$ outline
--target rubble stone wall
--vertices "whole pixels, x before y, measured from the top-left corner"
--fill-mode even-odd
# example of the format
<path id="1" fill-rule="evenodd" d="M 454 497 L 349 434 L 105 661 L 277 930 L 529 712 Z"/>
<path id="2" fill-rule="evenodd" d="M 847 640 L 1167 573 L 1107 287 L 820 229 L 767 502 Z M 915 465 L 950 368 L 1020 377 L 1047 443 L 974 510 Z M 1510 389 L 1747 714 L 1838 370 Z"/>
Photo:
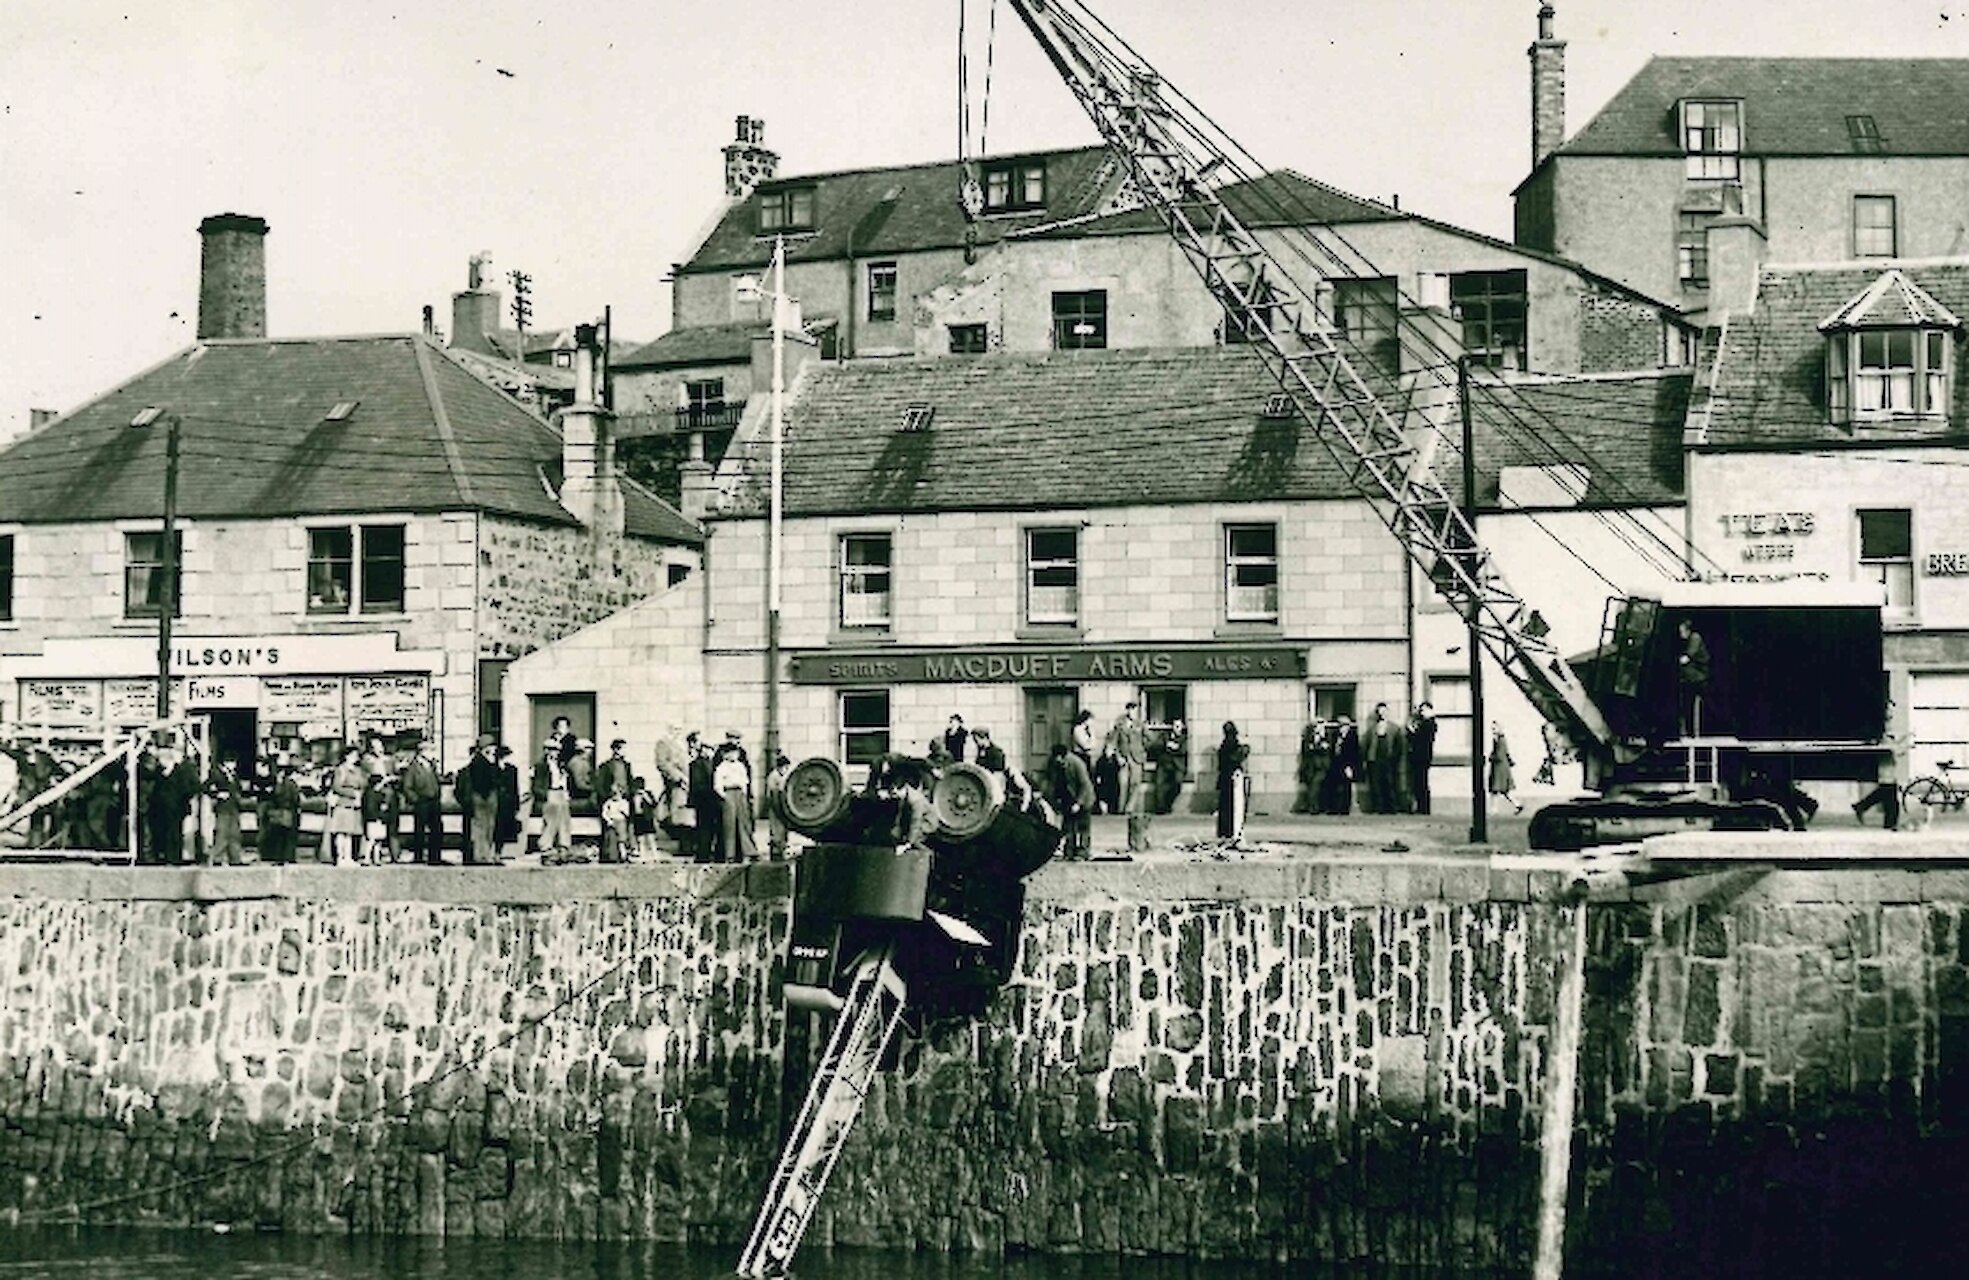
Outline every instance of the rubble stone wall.
<path id="1" fill-rule="evenodd" d="M 479 657 L 484 658 L 517 658 L 667 588 L 670 564 L 694 570 L 700 560 L 697 552 L 633 537 L 597 540 L 585 529 L 486 516 L 479 523 Z"/>
<path id="2" fill-rule="evenodd" d="M 588 1237 L 651 1236 L 733 1246 L 744 1235 L 817 1043 L 782 1021 L 775 992 L 788 885 L 774 870 L 634 868 L 546 872 L 92 872 L 9 870 L 0 905 L 0 1210 L 107 1221 L 225 1220 L 298 1230 Z M 1572 911 L 1552 870 L 1413 858 L 1324 863 L 1053 865 L 1033 879 L 1016 975 L 982 1021 L 934 1025 L 903 1044 L 847 1146 L 811 1238 L 845 1245 L 1522 1267 L 1533 1245 L 1546 1052 Z M 1900 1220 L 1961 1203 L 1969 1054 L 1969 873 L 1755 873 L 1627 894 L 1591 905 L 1571 1227 L 1573 1258 L 1623 1274 L 1734 1274 L 1771 1259 L 1921 1262 Z"/>

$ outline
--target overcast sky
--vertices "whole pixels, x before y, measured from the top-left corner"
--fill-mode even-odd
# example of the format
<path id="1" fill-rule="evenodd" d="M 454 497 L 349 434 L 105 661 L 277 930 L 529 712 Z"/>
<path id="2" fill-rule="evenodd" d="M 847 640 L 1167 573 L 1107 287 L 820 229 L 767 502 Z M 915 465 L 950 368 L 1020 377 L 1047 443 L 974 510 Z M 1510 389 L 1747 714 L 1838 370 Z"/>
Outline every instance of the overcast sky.
<path id="1" fill-rule="evenodd" d="M 575 323 L 612 304 L 622 337 L 651 338 L 668 327 L 667 267 L 686 253 L 722 191 L 720 151 L 739 112 L 762 116 L 784 174 L 936 159 L 955 152 L 958 0 L 650 0 L 575 4 L 512 0 L 4 0 L 0 24 L 0 437 L 24 424 L 29 407 L 71 408 L 189 343 L 194 335 L 200 217 L 231 210 L 268 219 L 269 333 L 284 336 L 414 330 L 427 302 L 445 323 L 471 253 L 488 249 L 500 276 L 517 265 L 534 276 L 536 326 Z M 1510 234 L 1510 192 L 1528 168 L 1528 44 L 1535 32 L 1536 0 L 1092 0 L 1098 12 L 1263 161 L 1501 236 Z M 1922 0 L 1559 0 L 1558 33 L 1568 41 L 1569 126 L 1576 130 L 1652 53 L 1969 55 L 1969 3 Z M 1092 129 L 1001 0 L 988 143 L 993 151 L 1095 142 Z M 969 0 L 974 92 L 979 91 L 991 0 Z"/>

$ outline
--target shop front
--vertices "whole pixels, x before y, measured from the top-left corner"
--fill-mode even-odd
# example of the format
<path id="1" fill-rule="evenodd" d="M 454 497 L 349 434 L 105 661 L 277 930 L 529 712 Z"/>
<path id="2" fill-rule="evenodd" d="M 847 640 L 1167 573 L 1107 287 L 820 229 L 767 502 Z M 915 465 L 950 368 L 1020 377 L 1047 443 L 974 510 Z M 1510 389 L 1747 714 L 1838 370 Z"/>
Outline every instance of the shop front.
<path id="1" fill-rule="evenodd" d="M 175 641 L 171 648 L 171 711 L 200 722 L 216 753 L 247 759 L 283 754 L 302 766 L 331 762 L 344 744 L 414 731 L 437 742 L 441 737 L 446 659 L 441 651 L 400 651 L 394 632 L 355 635 L 194 636 Z M 13 719 L 18 730 L 55 739 L 100 740 L 157 720 L 157 644 L 144 638 L 50 639 L 40 654 L 8 659 Z"/>
<path id="2" fill-rule="evenodd" d="M 1073 726 L 1083 711 L 1093 713 L 1096 739 L 1100 741 L 1128 702 L 1135 701 L 1149 736 L 1152 760 L 1169 760 L 1197 785 L 1187 796 L 1210 793 L 1211 757 L 1223 722 L 1234 721 L 1253 750 L 1254 779 L 1260 791 L 1290 796 L 1293 753 L 1308 702 L 1307 651 L 1303 645 L 1271 644 L 1112 645 L 819 650 L 791 653 L 788 664 L 797 704 L 811 722 L 830 718 L 836 729 L 833 755 L 857 772 L 887 751 L 921 755 L 954 713 L 972 727 L 987 726 L 1014 766 L 1040 771 L 1054 745 L 1070 743 Z M 1163 752 L 1178 722 L 1186 728 L 1179 757 Z"/>

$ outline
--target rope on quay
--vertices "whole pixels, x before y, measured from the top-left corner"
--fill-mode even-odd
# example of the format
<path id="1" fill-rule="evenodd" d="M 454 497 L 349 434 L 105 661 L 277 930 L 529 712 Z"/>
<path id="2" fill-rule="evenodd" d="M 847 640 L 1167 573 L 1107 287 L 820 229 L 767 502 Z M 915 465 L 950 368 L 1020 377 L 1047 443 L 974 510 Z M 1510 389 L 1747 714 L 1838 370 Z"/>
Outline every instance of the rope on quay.
<path id="1" fill-rule="evenodd" d="M 7 1215 L 7 1225 L 82 1225 L 87 1214 L 143 1200 L 184 1191 L 261 1168 L 279 1165 L 316 1145 L 319 1134 L 313 1133 L 271 1151 L 209 1171 L 91 1201 L 31 1212 Z M 631 954 L 624 957 L 538 1015 L 525 1015 L 511 1031 L 473 1057 L 464 1057 L 428 1079 L 410 1085 L 402 1099 L 387 1102 L 354 1118 L 354 1125 L 385 1118 L 392 1109 L 414 1100 L 419 1090 L 429 1090 L 459 1072 L 482 1064 L 494 1053 L 508 1047 L 524 1033 L 541 1026 L 613 978 L 639 956 Z M 694 904 L 708 901 L 712 893 L 691 893 L 687 900 Z"/>

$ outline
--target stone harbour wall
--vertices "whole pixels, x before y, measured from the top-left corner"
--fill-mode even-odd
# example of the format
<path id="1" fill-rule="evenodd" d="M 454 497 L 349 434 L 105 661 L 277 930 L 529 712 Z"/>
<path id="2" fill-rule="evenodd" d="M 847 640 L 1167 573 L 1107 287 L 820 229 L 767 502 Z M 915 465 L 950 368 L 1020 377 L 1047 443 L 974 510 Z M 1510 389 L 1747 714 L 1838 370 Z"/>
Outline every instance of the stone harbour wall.
<path id="1" fill-rule="evenodd" d="M 310 1231 L 680 1239 L 734 1248 L 748 1228 L 821 1034 L 778 1010 L 788 882 L 773 869 L 631 867 L 479 872 L 0 872 L 0 979 L 0 1209 L 29 1221 L 222 1221 Z M 1556 990 L 1572 936 L 1564 875 L 1529 859 L 1363 858 L 1322 863 L 1052 865 L 1033 879 L 1015 976 L 983 1020 L 934 1024 L 902 1042 L 846 1148 L 810 1237 L 814 1243 L 985 1252 L 1043 1251 L 1523 1269 L 1535 1239 L 1539 1132 Z M 1760 1274 L 1781 1261 L 1808 1273 L 1940 1273 L 1909 1221 L 1947 1222 L 1969 1188 L 1969 872 L 1761 872 L 1710 874 L 1614 892 L 1590 905 L 1569 1251 L 1577 1274 Z"/>
<path id="2" fill-rule="evenodd" d="M 777 960 L 786 921 L 784 894 L 745 894 L 744 877 L 640 884 L 638 897 L 596 897 L 607 881 L 526 884 L 520 901 L 500 902 L 501 888 L 424 870 L 420 890 L 464 888 L 464 901 L 414 902 L 407 881 L 369 902 L 329 896 L 327 875 L 300 871 L 281 886 L 237 883 L 283 873 L 235 872 L 221 901 L 34 896 L 0 901 L 0 1209 L 100 1221 L 216 1221 L 300 1231 L 682 1239 L 688 1225 L 743 1217 L 770 1167 L 779 1110 Z"/>

